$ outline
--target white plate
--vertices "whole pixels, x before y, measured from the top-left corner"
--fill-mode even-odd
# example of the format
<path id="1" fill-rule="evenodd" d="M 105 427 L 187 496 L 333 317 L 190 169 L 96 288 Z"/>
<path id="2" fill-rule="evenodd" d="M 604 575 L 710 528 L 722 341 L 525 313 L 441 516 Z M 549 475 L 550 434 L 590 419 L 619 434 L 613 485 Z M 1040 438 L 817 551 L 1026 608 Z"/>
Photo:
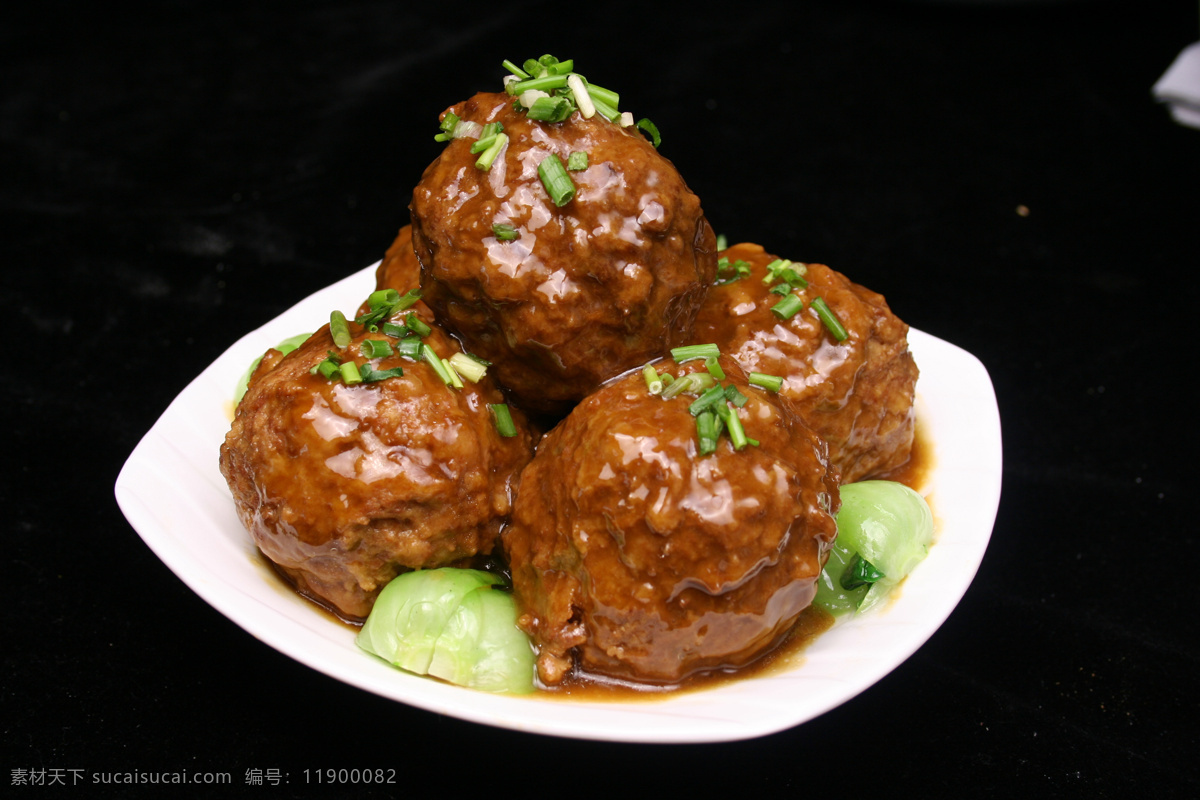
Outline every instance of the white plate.
<path id="1" fill-rule="evenodd" d="M 159 558 L 204 600 L 263 642 L 325 674 L 384 697 L 465 720 L 522 731 L 585 739 L 666 743 L 730 741 L 764 735 L 797 725 L 833 708 L 871 686 L 919 648 L 945 620 L 966 591 L 984 554 L 997 511 L 1001 480 L 1000 423 L 992 385 L 982 364 L 966 351 L 918 331 L 910 331 L 910 345 L 919 367 L 918 417 L 934 448 L 935 462 L 927 487 L 938 522 L 937 543 L 902 587 L 901 595 L 885 609 L 838 623 L 809 646 L 792 666 L 757 677 L 646 702 L 607 702 L 489 695 L 406 674 L 364 654 L 354 643 L 354 633 L 287 589 L 264 565 L 235 514 L 232 499 L 218 467 L 218 449 L 229 427 L 231 398 L 236 383 L 251 361 L 284 338 L 319 327 L 335 307 L 351 313 L 374 287 L 374 265 L 312 295 L 276 319 L 239 340 L 198 377 L 175 400 L 136 447 L 118 477 L 114 493 L 125 516 Z"/>

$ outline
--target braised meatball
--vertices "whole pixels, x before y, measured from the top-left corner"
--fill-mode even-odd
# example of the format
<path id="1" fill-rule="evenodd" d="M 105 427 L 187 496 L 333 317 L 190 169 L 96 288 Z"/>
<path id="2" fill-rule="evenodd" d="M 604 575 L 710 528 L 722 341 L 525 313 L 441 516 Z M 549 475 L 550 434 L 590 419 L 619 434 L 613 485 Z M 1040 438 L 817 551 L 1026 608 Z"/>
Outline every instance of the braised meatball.
<path id="1" fill-rule="evenodd" d="M 828 466 L 824 444 L 777 396 L 749 385 L 733 360 L 721 358 L 727 380 L 749 399 L 736 413 L 748 437 L 758 440 L 737 450 L 728 436 L 721 436 L 714 453 L 701 454 L 690 404 L 698 398 L 684 394 L 668 399 L 650 393 L 640 371 L 618 378 L 588 397 L 543 439 L 534 458 L 522 473 L 512 521 L 502 536 L 523 626 L 538 646 L 538 675 L 547 686 L 559 683 L 573 670 L 645 683 L 673 684 L 696 672 L 746 664 L 776 645 L 813 597 L 828 545 L 836 538 L 837 478 Z M 656 368 L 676 375 L 704 369 L 703 363 L 663 361 Z"/>
<path id="2" fill-rule="evenodd" d="M 487 171 L 476 168 L 471 139 L 454 139 L 422 175 L 411 204 L 414 248 L 421 265 L 426 301 L 471 351 L 494 363 L 499 380 L 527 411 L 563 412 L 611 376 L 659 355 L 688 338 L 696 310 L 716 270 L 715 237 L 699 204 L 672 164 L 635 130 L 576 112 L 562 123 L 541 123 L 514 109 L 512 96 L 484 93 L 449 109 L 464 121 L 501 123 L 509 142 Z M 574 199 L 556 207 L 538 176 L 538 165 L 553 153 L 565 164 L 573 152 L 587 153 L 588 168 L 569 173 L 577 189 Z M 509 241 L 496 236 L 493 225 L 512 225 L 517 237 Z"/>
<path id="3" fill-rule="evenodd" d="M 504 401 L 489 376 L 456 390 L 445 384 L 427 362 L 415 362 L 397 354 L 368 361 L 377 372 L 400 367 L 404 375 L 351 385 L 311 372 L 332 351 L 345 361 L 367 362 L 360 349 L 364 339 L 388 339 L 350 322 L 353 340 L 345 349 L 336 346 L 326 325 L 287 357 L 271 350 L 256 370 L 221 449 L 220 466 L 232 492 L 239 517 L 262 552 L 303 593 L 349 620 L 364 619 L 382 587 L 399 572 L 414 568 L 444 566 L 493 549 L 511 505 L 510 495 L 518 473 L 532 455 L 532 439 L 519 412 L 514 411 L 518 434 L 505 439 L 497 433 L 488 404 Z M 459 351 L 454 339 L 435 328 L 424 340 L 444 359 Z"/>
<path id="4" fill-rule="evenodd" d="M 779 279 L 765 281 L 768 265 L 777 259 L 755 244 L 737 244 L 721 253 L 729 265 L 710 291 L 697 318 L 693 341 L 717 343 L 723 353 L 730 353 L 745 370 L 776 375 L 784 379 L 781 394 L 791 401 L 805 422 L 828 442 L 830 461 L 840 470 L 843 482 L 852 482 L 896 468 L 909 460 L 914 434 L 914 400 L 918 369 L 907 347 L 907 326 L 891 312 L 883 296 L 851 282 L 842 274 L 820 263 L 797 266 L 808 286 L 794 292 L 804 300 L 804 310 L 785 320 L 771 310 L 782 298 L 769 290 L 784 283 Z M 848 334 L 844 341 L 836 341 L 810 304 L 819 296 L 836 315 Z M 750 274 L 737 280 L 733 265 L 740 260 L 750 265 Z"/>
<path id="5" fill-rule="evenodd" d="M 402 294 L 419 287 L 421 275 L 420 263 L 416 259 L 413 249 L 411 225 L 405 225 L 400 230 L 397 236 L 387 251 L 376 270 L 376 289 L 393 289 Z"/>

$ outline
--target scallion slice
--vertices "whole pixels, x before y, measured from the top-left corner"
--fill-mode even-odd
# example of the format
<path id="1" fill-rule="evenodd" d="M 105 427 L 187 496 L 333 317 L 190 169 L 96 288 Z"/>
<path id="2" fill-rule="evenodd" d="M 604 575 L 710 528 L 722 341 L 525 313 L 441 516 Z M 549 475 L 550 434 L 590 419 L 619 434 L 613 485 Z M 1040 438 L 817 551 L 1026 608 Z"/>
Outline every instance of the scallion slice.
<path id="1" fill-rule="evenodd" d="M 748 376 L 748 383 L 773 392 L 779 392 L 783 384 L 783 377 L 756 372 L 751 372 Z"/>
<path id="2" fill-rule="evenodd" d="M 482 153 L 480 155 L 475 164 L 477 168 L 485 171 L 489 171 L 496 158 L 506 145 L 508 141 L 508 134 L 499 133 L 490 147 Z"/>
<path id="3" fill-rule="evenodd" d="M 594 104 L 581 77 L 576 74 L 571 74 L 567 76 L 567 84 L 571 91 L 576 105 L 584 118 L 589 119 L 596 114 L 596 109 Z"/>
<path id="4" fill-rule="evenodd" d="M 366 358 L 371 359 L 387 357 L 393 355 L 393 349 L 387 341 L 383 340 L 367 339 L 361 342 L 360 349 L 362 353 Z"/>
<path id="5" fill-rule="evenodd" d="M 423 343 L 418 337 L 412 336 L 400 340 L 396 347 L 397 353 L 402 356 L 410 359 L 416 361 L 422 360 Z"/>
<path id="6" fill-rule="evenodd" d="M 650 364 L 646 364 L 643 368 L 642 373 L 649 393 L 653 395 L 658 395 L 662 393 L 664 388 L 664 384 L 656 369 Z"/>
<path id="7" fill-rule="evenodd" d="M 414 313 L 409 313 L 405 320 L 405 326 L 416 335 L 420 337 L 428 336 L 431 332 L 431 327 L 423 321 Z"/>
<path id="8" fill-rule="evenodd" d="M 452 363 L 447 359 L 440 359 L 446 373 L 450 377 L 449 385 L 457 389 L 461 389 L 465 387 L 460 376 L 455 369 Z"/>
<path id="9" fill-rule="evenodd" d="M 737 411 L 726 403 L 722 403 L 715 409 L 724 421 L 735 450 L 742 450 L 749 442 Z"/>
<path id="10" fill-rule="evenodd" d="M 772 313 L 782 320 L 789 320 L 803 309 L 803 301 L 796 294 L 789 294 L 784 297 L 770 309 Z"/>
<path id="11" fill-rule="evenodd" d="M 646 132 L 650 137 L 652 145 L 657 149 L 661 143 L 661 137 L 659 131 L 654 123 L 647 118 L 643 118 L 636 123 L 638 128 Z"/>
<path id="12" fill-rule="evenodd" d="M 725 380 L 726 375 L 720 364 L 717 356 L 710 356 L 705 359 L 705 366 L 707 371 L 718 381 Z"/>
<path id="13" fill-rule="evenodd" d="M 568 171 L 580 171 L 586 169 L 589 164 L 589 160 L 587 152 L 581 151 L 574 151 L 569 155 L 566 167 Z"/>
<path id="14" fill-rule="evenodd" d="M 553 123 L 562 122 L 569 118 L 575 110 L 575 105 L 568 97 L 560 96 L 553 97 L 547 96 L 538 98 L 528 107 L 528 117 L 533 120 Z"/>
<path id="15" fill-rule="evenodd" d="M 704 344 L 690 345 L 672 348 L 670 352 L 673 359 L 678 363 L 682 363 L 692 359 L 715 357 L 720 355 L 719 346 L 713 342 Z"/>
<path id="16" fill-rule="evenodd" d="M 718 443 L 717 416 L 712 410 L 707 410 L 696 416 L 696 427 L 700 455 L 706 455 L 716 452 Z"/>
<path id="17" fill-rule="evenodd" d="M 513 225 L 506 223 L 497 223 L 492 226 L 493 235 L 500 241 L 511 241 L 518 238 L 518 233 L 516 229 Z"/>
<path id="18" fill-rule="evenodd" d="M 381 370 L 377 370 L 373 368 L 368 364 L 363 364 L 361 368 L 361 377 L 363 383 L 370 383 L 379 382 L 390 378 L 401 377 L 404 375 L 402 367 L 398 366 L 393 368 Z"/>
<path id="19" fill-rule="evenodd" d="M 352 337 L 345 315 L 340 310 L 334 310 L 330 316 L 330 331 L 334 344 L 340 347 L 345 347 L 350 344 Z"/>
<path id="20" fill-rule="evenodd" d="M 421 348 L 421 357 L 435 372 L 444 383 L 450 387 L 453 383 L 453 379 L 445 363 L 430 346 L 427 344 Z"/>
<path id="21" fill-rule="evenodd" d="M 556 154 L 551 153 L 538 164 L 538 174 L 544 187 L 557 207 L 561 207 L 572 200 L 577 190 L 562 162 Z"/>
<path id="22" fill-rule="evenodd" d="M 348 361 L 339 365 L 338 369 L 343 382 L 348 385 L 354 385 L 362 382 L 362 378 L 357 366 L 353 361 Z"/>
<path id="23" fill-rule="evenodd" d="M 520 79 L 528 79 L 530 75 L 510 60 L 505 59 L 501 65 L 513 75 Z"/>
<path id="24" fill-rule="evenodd" d="M 494 423 L 500 436 L 507 438 L 513 437 L 517 435 L 517 430 L 509 409 L 507 404 L 487 404 L 493 416 Z"/>
<path id="25" fill-rule="evenodd" d="M 812 301 L 811 306 L 816 312 L 818 316 L 834 338 L 838 341 L 841 342 L 848 338 L 848 333 L 835 313 L 827 305 L 821 297 L 817 297 Z"/>
<path id="26" fill-rule="evenodd" d="M 670 399 L 680 394 L 686 393 L 699 395 L 713 386 L 715 382 L 711 375 L 706 372 L 697 372 L 683 375 L 675 379 L 665 386 L 661 395 L 665 400 Z"/>
<path id="27" fill-rule="evenodd" d="M 725 395 L 724 388 L 718 384 L 713 386 L 705 391 L 702 395 L 689 406 L 689 411 L 693 416 L 697 416 L 705 411 L 713 409 L 719 404 L 725 404 Z"/>
<path id="28" fill-rule="evenodd" d="M 466 353 L 459 352 L 451 356 L 449 363 L 454 370 L 464 378 L 474 383 L 482 379 L 486 373 L 488 365 Z"/>

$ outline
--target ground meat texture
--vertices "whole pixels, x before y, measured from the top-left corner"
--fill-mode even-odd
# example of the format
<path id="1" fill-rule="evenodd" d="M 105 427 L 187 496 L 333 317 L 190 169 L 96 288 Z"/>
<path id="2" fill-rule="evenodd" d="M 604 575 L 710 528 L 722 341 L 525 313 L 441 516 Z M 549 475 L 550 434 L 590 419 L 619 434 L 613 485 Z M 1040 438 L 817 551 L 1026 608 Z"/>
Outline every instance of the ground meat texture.
<path id="1" fill-rule="evenodd" d="M 532 439 L 521 413 L 514 410 L 519 435 L 504 439 L 496 432 L 487 403 L 504 401 L 491 378 L 456 389 L 446 386 L 429 365 L 395 355 L 371 361 L 376 370 L 403 367 L 404 376 L 351 386 L 310 372 L 332 350 L 363 365 L 360 347 L 364 338 L 387 339 L 350 323 L 354 341 L 345 349 L 335 347 L 327 325 L 287 357 L 271 350 L 251 379 L 220 453 L 220 468 L 230 487 L 238 515 L 260 549 L 301 592 L 351 621 L 365 618 L 382 587 L 399 572 L 414 568 L 444 566 L 493 549 L 510 508 L 515 479 L 532 454 Z M 459 349 L 452 338 L 436 329 L 425 339 L 445 359 Z"/>
<path id="2" fill-rule="evenodd" d="M 782 297 L 769 291 L 776 280 L 765 284 L 766 266 L 776 258 L 755 244 L 738 244 L 721 253 L 731 264 L 741 259 L 751 265 L 751 275 L 712 288 L 700 310 L 694 332 L 694 342 L 715 342 L 723 352 L 732 355 L 744 369 L 784 377 L 781 394 L 793 403 L 803 420 L 828 442 L 830 459 L 841 472 L 843 482 L 853 482 L 897 467 L 909 460 L 914 434 L 914 400 L 918 369 L 907 347 L 907 326 L 891 312 L 883 296 L 851 282 L 843 275 L 822 264 L 807 264 L 804 276 L 809 285 L 798 294 L 804 299 L 804 310 L 785 321 L 770 310 Z M 847 340 L 838 343 L 809 304 L 821 296 L 849 333 Z"/>
<path id="3" fill-rule="evenodd" d="M 394 289 L 402 295 L 420 286 L 421 270 L 420 265 L 413 251 L 411 225 L 405 225 L 400 230 L 376 270 L 376 289 Z"/>
<path id="4" fill-rule="evenodd" d="M 635 128 L 623 128 L 598 116 L 585 120 L 578 112 L 563 123 L 540 123 L 513 109 L 513 98 L 503 94 L 480 94 L 449 109 L 463 119 L 480 123 L 501 122 L 510 141 L 487 172 L 476 168 L 471 139 L 452 140 L 421 177 L 411 204 L 414 248 L 422 267 L 426 301 L 469 350 L 494 363 L 500 381 L 527 411 L 564 412 L 608 378 L 658 355 L 688 339 L 696 311 L 715 273 L 715 237 L 696 198 L 675 169 Z M 537 167 L 551 153 L 566 164 L 572 151 L 587 153 L 589 167 L 569 173 L 577 189 L 574 199 L 558 208 L 538 178 Z M 504 242 L 492 232 L 495 224 L 513 225 L 519 236 Z"/>
<path id="5" fill-rule="evenodd" d="M 523 626 L 537 644 L 539 677 L 547 686 L 559 683 L 573 670 L 645 683 L 672 684 L 701 671 L 744 665 L 774 647 L 812 600 L 828 546 L 836 536 L 837 482 L 827 463 L 825 445 L 778 397 L 747 385 L 745 376 L 732 360 L 721 358 L 728 380 L 750 399 L 738 413 L 747 435 L 761 442 L 736 451 L 728 437 L 722 435 L 715 454 L 699 455 L 694 418 L 687 407 L 695 398 L 682 395 L 666 400 L 650 393 L 639 370 L 615 380 L 584 400 L 542 440 L 535 457 L 522 473 L 513 518 L 503 537 Z M 705 369 L 699 360 L 679 366 L 666 359 L 657 368 L 674 374 Z"/>

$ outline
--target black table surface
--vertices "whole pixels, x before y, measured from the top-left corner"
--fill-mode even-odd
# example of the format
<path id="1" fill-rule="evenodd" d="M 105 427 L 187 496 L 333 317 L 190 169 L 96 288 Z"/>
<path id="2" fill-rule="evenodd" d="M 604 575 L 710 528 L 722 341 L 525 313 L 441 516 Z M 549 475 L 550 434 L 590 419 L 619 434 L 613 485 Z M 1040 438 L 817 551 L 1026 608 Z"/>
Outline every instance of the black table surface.
<path id="1" fill-rule="evenodd" d="M 269 797 L 533 791 L 741 791 L 749 795 L 850 796 L 901 791 L 917 796 L 1196 796 L 1200 657 L 1195 619 L 1197 524 L 1182 495 L 1196 441 L 1191 392 L 1200 219 L 1200 131 L 1176 125 L 1149 89 L 1182 48 L 1200 36 L 1195 2 L 929 3 L 850 0 L 724 6 L 407 3 L 344 2 L 28 4 L 0 27 L 0 195 L 8 394 L 15 410 L 1 488 L 5 520 L 4 781 L 32 796 L 59 782 L 94 795 L 146 796 L 153 786 L 93 784 L 115 773 L 225 772 L 233 777 L 222 793 Z M 378 260 L 407 216 L 411 190 L 436 152 L 436 115 L 449 104 L 500 84 L 500 62 L 546 52 L 573 59 L 590 78 L 622 90 L 622 105 L 654 120 L 673 159 L 719 232 L 797 259 L 827 263 L 883 294 L 906 323 L 975 353 L 993 378 L 1005 437 L 1002 500 L 990 545 L 974 583 L 947 622 L 912 658 L 849 702 L 791 730 L 746 741 L 699 745 L 635 745 L 559 739 L 478 725 L 394 703 L 331 679 L 259 642 L 197 597 L 154 556 L 116 507 L 112 485 L 125 458 L 178 391 L 235 340 L 321 287 Z M 317 769 L 396 769 L 396 785 L 346 787 L 317 784 Z"/>

